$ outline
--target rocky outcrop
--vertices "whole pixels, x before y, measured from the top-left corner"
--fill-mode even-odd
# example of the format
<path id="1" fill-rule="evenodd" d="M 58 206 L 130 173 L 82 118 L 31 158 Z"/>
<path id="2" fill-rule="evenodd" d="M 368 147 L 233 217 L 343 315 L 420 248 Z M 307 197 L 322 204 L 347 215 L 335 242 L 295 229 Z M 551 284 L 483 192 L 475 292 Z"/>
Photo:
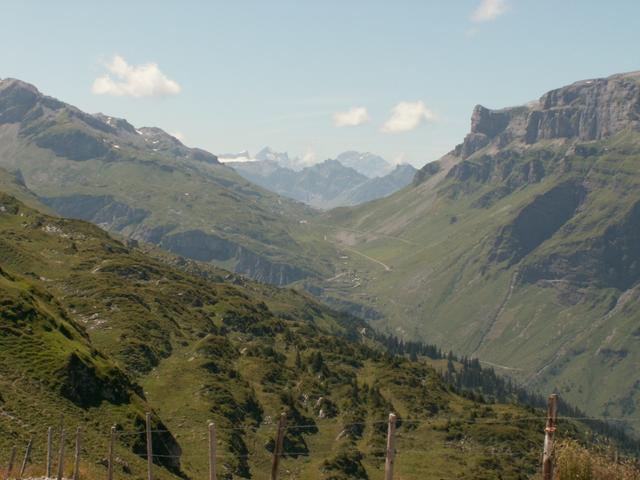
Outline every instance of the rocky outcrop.
<path id="1" fill-rule="evenodd" d="M 68 158 L 72 160 L 81 161 L 103 157 L 111 150 L 101 140 L 78 129 L 74 129 L 69 131 L 59 132 L 47 132 L 35 139 L 35 144 L 40 147 L 53 151 L 56 155 Z"/>
<path id="2" fill-rule="evenodd" d="M 40 95 L 37 89 L 32 85 L 24 83 L 14 79 L 0 80 L 0 124 L 7 123 L 15 123 L 20 122 L 35 105 Z"/>
<path id="3" fill-rule="evenodd" d="M 588 285 L 606 288 L 615 288 L 621 291 L 625 291 L 640 283 L 640 201 L 636 201 L 620 219 L 608 225 L 600 235 L 593 237 L 578 245 L 574 245 L 570 252 L 557 252 L 538 259 L 534 259 L 523 267 L 522 280 L 531 283 L 541 280 L 564 279 L 578 285 Z"/>
<path id="4" fill-rule="evenodd" d="M 94 365 L 81 359 L 76 353 L 72 353 L 69 357 L 66 367 L 61 373 L 64 378 L 61 388 L 61 394 L 82 408 L 94 407 L 105 401 L 116 405 L 129 402 L 133 386 L 123 373 L 117 370 L 112 370 L 106 375 L 100 374 Z M 142 392 L 138 386 L 137 391 Z"/>
<path id="5" fill-rule="evenodd" d="M 310 276 L 311 272 L 285 263 L 277 262 L 263 255 L 258 254 L 249 249 L 220 236 L 198 230 L 191 230 L 169 234 L 163 237 L 159 243 L 161 247 L 179 255 L 201 261 L 208 262 L 214 261 L 221 262 L 235 261 L 234 271 L 248 276 L 255 280 L 276 285 L 285 285 Z"/>
<path id="6" fill-rule="evenodd" d="M 540 182 L 549 175 L 559 171 L 563 168 L 562 153 L 549 149 L 538 148 L 534 150 L 520 151 L 516 149 L 503 149 L 491 154 L 479 154 L 471 158 L 460 160 L 447 172 L 446 179 L 455 180 L 443 189 L 443 193 L 447 193 L 450 198 L 454 198 L 461 194 L 470 194 L 475 191 L 490 186 L 489 190 L 473 201 L 472 206 L 478 208 L 489 208 L 497 201 L 520 188 Z"/>
<path id="7" fill-rule="evenodd" d="M 493 262 L 508 261 L 509 265 L 515 264 L 551 237 L 567 222 L 571 219 L 586 196 L 586 189 L 580 184 L 572 181 L 568 181 L 554 187 L 543 194 L 536 197 L 519 212 L 513 221 L 502 227 L 498 234 L 488 259 Z"/>
<path id="8" fill-rule="evenodd" d="M 428 163 L 415 173 L 412 183 L 415 186 L 419 185 L 436 174 L 442 170 L 442 166 L 440 161 L 434 161 Z"/>
<path id="9" fill-rule="evenodd" d="M 616 134 L 628 128 L 640 131 L 640 71 L 635 73 L 616 75 L 608 78 L 582 81 L 549 92 L 542 96 L 539 101 L 526 106 L 496 110 L 492 110 L 479 105 L 475 107 L 471 120 L 471 131 L 462 143 L 456 147 L 455 154 L 463 158 L 467 158 L 488 145 L 493 145 L 498 148 L 503 147 L 514 141 L 528 146 L 541 140 L 564 139 L 573 139 L 581 141 L 599 140 Z"/>
<path id="10" fill-rule="evenodd" d="M 179 477 L 183 478 L 187 478 L 185 474 L 181 471 L 181 463 L 182 449 L 177 440 L 168 428 L 156 415 L 152 415 L 151 422 L 151 433 L 152 450 L 154 454 L 154 463 L 165 467 Z M 146 434 L 145 436 L 146 424 L 146 419 L 142 416 L 136 416 L 134 423 L 134 429 L 141 433 L 132 437 L 131 448 L 133 452 L 141 457 L 146 458 L 147 451 Z"/>
<path id="11" fill-rule="evenodd" d="M 233 242 L 214 234 L 206 233 L 201 230 L 189 230 L 163 236 L 159 242 L 159 246 L 176 254 L 196 260 L 206 262 L 216 261 L 225 262 L 234 258 L 238 247 Z"/>
<path id="12" fill-rule="evenodd" d="M 245 248 L 240 246 L 237 252 L 237 263 L 235 268 L 235 272 L 244 274 L 255 280 L 266 283 L 282 286 L 312 276 L 312 272 L 283 262 L 276 262 L 264 256 L 255 253 Z"/>
<path id="13" fill-rule="evenodd" d="M 144 209 L 132 207 L 123 202 L 117 200 L 111 195 L 94 196 L 90 195 L 70 195 L 62 197 L 41 197 L 41 201 L 63 216 L 92 222 L 107 230 L 119 232 L 129 226 L 141 223 L 150 213 Z"/>

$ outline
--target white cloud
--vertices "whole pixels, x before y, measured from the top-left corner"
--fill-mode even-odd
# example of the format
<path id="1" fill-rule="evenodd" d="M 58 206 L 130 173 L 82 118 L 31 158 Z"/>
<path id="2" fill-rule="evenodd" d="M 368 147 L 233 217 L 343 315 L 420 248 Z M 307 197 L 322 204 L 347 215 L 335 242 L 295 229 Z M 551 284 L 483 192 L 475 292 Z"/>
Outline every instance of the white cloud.
<path id="1" fill-rule="evenodd" d="M 334 123 L 336 127 L 358 126 L 363 124 L 369 121 L 369 117 L 367 109 L 364 107 L 354 107 L 344 112 L 339 112 L 334 114 Z"/>
<path id="2" fill-rule="evenodd" d="M 406 154 L 403 152 L 393 158 L 392 163 L 394 165 L 400 165 L 405 164 L 407 163 L 406 158 Z"/>
<path id="3" fill-rule="evenodd" d="M 185 135 L 181 132 L 170 132 L 170 136 L 171 135 L 177 139 L 182 143 L 184 143 L 186 139 Z"/>
<path id="4" fill-rule="evenodd" d="M 140 97 L 177 95 L 181 90 L 180 84 L 170 79 L 161 71 L 156 63 L 148 63 L 136 66 L 130 65 L 120 56 L 116 55 L 111 62 L 105 65 L 110 73 L 97 78 L 92 85 L 92 93 L 99 95 L 126 96 Z"/>
<path id="5" fill-rule="evenodd" d="M 436 117 L 434 113 L 429 109 L 425 105 L 421 100 L 416 102 L 400 102 L 393 108 L 390 118 L 381 126 L 381 131 L 387 133 L 394 133 L 407 131 L 415 129 L 423 121 L 434 121 Z"/>
<path id="6" fill-rule="evenodd" d="M 508 10 L 509 6 L 506 0 L 482 0 L 471 16 L 471 21 L 478 23 L 486 22 L 494 20 Z"/>
<path id="7" fill-rule="evenodd" d="M 313 147 L 309 146 L 306 150 L 301 160 L 301 163 L 306 166 L 309 166 L 314 164 L 317 163 L 317 155 Z"/>

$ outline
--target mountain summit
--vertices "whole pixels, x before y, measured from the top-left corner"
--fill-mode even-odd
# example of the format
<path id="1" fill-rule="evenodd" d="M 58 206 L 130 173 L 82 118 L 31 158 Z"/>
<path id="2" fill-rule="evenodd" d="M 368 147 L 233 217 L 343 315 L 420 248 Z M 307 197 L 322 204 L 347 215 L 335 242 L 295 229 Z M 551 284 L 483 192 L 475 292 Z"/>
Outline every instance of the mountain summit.
<path id="1" fill-rule="evenodd" d="M 336 157 L 336 160 L 348 167 L 352 168 L 362 174 L 370 178 L 381 177 L 387 175 L 394 167 L 382 157 L 368 152 L 347 151 L 340 154 Z"/>

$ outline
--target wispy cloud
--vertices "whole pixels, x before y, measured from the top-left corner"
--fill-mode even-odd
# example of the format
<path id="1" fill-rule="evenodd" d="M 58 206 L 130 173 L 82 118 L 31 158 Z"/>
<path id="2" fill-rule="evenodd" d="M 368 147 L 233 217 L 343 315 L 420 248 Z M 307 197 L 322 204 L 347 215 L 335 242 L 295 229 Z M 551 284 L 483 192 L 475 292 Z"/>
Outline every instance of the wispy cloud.
<path id="1" fill-rule="evenodd" d="M 128 64 L 123 57 L 116 55 L 111 61 L 105 65 L 110 73 L 97 78 L 92 85 L 92 93 L 99 95 L 145 97 L 177 95 L 181 90 L 180 84 L 170 79 L 161 71 L 156 63 L 147 63 L 136 66 Z"/>
<path id="2" fill-rule="evenodd" d="M 506 0 L 482 0 L 471 16 L 471 20 L 476 23 L 480 23 L 492 21 L 507 12 L 509 8 L 508 1 Z"/>
<path id="3" fill-rule="evenodd" d="M 184 143 L 186 140 L 186 136 L 181 132 L 178 131 L 174 132 L 170 132 L 170 136 L 171 135 L 177 139 L 182 143 Z"/>
<path id="4" fill-rule="evenodd" d="M 370 118 L 369 117 L 367 109 L 364 107 L 353 107 L 346 111 L 342 112 L 338 112 L 334 114 L 334 123 L 336 127 L 358 126 L 368 122 Z"/>
<path id="5" fill-rule="evenodd" d="M 423 121 L 434 121 L 436 118 L 435 114 L 421 101 L 415 102 L 399 102 L 392 110 L 390 118 L 381 126 L 381 131 L 387 133 L 394 133 L 408 131 L 412 130 L 419 126 Z"/>
<path id="6" fill-rule="evenodd" d="M 315 150 L 312 146 L 308 146 L 304 154 L 301 159 L 301 163 L 306 166 L 309 166 L 314 164 L 317 163 L 317 154 Z"/>

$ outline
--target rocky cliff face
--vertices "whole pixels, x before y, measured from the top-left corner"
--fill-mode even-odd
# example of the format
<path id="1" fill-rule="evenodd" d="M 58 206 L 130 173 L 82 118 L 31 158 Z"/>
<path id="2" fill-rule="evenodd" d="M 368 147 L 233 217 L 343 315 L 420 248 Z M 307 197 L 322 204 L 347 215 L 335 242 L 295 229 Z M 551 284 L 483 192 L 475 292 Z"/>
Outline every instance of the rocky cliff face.
<path id="1" fill-rule="evenodd" d="M 235 264 L 234 271 L 248 276 L 258 281 L 278 285 L 285 285 L 310 276 L 312 272 L 284 263 L 276 262 L 234 242 L 216 235 L 197 230 L 172 233 L 164 236 L 159 243 L 165 249 L 177 254 L 198 260 L 208 262 L 214 261 L 223 262 L 233 261 Z"/>
<path id="2" fill-rule="evenodd" d="M 529 145 L 541 140 L 572 139 L 583 141 L 597 140 L 608 137 L 628 128 L 640 131 L 640 72 L 616 75 L 608 78 L 582 81 L 548 92 L 537 101 L 526 106 L 496 110 L 492 110 L 479 105 L 475 107 L 471 120 L 471 131 L 466 137 L 463 143 L 456 147 L 455 153 L 463 158 L 467 158 L 488 145 L 500 148 L 514 142 Z"/>

